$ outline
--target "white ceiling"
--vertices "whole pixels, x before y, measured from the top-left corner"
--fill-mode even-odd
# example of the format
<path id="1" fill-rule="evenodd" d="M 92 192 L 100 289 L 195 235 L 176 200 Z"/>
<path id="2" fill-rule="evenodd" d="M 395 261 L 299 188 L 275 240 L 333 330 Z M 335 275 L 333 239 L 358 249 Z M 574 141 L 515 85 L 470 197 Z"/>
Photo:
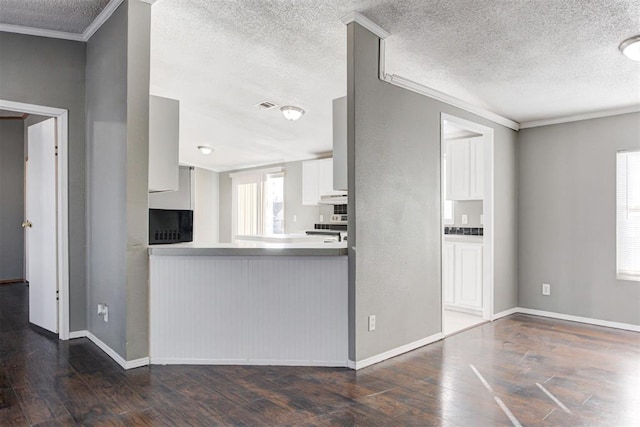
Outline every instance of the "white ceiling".
<path id="1" fill-rule="evenodd" d="M 0 0 L 0 24 L 6 24 L 78 34 L 82 34 L 111 0 Z"/>
<path id="2" fill-rule="evenodd" d="M 159 0 L 152 7 L 151 93 L 181 100 L 181 162 L 215 170 L 224 170 L 315 157 L 331 150 L 331 100 L 346 94 L 346 30 L 339 18 L 356 10 L 392 34 L 386 41 L 386 73 L 399 75 L 516 121 L 523 122 L 630 106 L 640 104 L 640 63 L 625 59 L 616 48 L 626 38 L 640 33 L 640 0 L 458 0 L 436 1 L 412 0 L 271 0 Z M 108 0 L 0 0 L 0 23 L 82 32 Z M 253 106 L 266 99 L 279 105 L 297 105 L 307 112 L 298 122 L 286 122 L 277 109 L 262 112 Z M 208 157 L 198 153 L 196 145 L 210 145 L 217 150 Z"/>

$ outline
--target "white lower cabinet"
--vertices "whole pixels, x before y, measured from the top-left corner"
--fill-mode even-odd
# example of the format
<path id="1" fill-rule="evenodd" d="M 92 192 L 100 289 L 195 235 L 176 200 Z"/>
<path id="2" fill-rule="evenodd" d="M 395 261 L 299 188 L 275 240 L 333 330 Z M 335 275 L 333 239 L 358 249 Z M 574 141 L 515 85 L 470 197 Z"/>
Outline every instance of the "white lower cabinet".
<path id="1" fill-rule="evenodd" d="M 483 310 L 483 280 L 482 267 L 483 243 L 449 242 L 445 241 L 443 245 L 443 300 L 445 305 L 450 307 L 474 310 Z"/>

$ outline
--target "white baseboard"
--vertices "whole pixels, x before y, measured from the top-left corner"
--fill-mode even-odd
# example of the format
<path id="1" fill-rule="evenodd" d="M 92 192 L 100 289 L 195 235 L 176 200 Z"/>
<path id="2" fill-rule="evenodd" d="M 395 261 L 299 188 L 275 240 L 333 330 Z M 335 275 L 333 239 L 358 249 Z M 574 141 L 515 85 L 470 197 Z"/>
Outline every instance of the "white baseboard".
<path id="1" fill-rule="evenodd" d="M 347 366 L 352 369 L 358 370 L 410 351 L 440 340 L 444 337 L 442 333 L 438 333 L 433 335 L 396 348 L 387 351 L 360 361 L 353 361 L 349 360 Z"/>
<path id="2" fill-rule="evenodd" d="M 551 312 L 533 309 L 519 307 L 515 309 L 517 313 L 527 314 L 557 319 L 577 322 L 595 325 L 638 332 L 640 332 L 640 325 L 631 324 L 584 317 L 565 314 L 561 313 Z"/>
<path id="3" fill-rule="evenodd" d="M 297 360 L 270 360 L 224 359 L 208 359 L 186 358 L 161 358 L 149 357 L 150 364 L 155 365 L 237 365 L 260 366 L 294 366 L 317 367 L 347 367 L 347 361 L 319 361 Z"/>
<path id="4" fill-rule="evenodd" d="M 115 351 L 89 331 L 85 330 L 80 331 L 74 331 L 69 334 L 69 339 L 83 338 L 87 338 L 91 341 L 110 357 L 123 368 L 126 370 L 149 365 L 149 357 L 141 358 L 127 361 Z"/>
<path id="5" fill-rule="evenodd" d="M 491 321 L 495 320 L 508 316 L 512 314 L 518 313 L 518 307 L 516 307 L 497 313 L 495 313 L 492 317 Z"/>

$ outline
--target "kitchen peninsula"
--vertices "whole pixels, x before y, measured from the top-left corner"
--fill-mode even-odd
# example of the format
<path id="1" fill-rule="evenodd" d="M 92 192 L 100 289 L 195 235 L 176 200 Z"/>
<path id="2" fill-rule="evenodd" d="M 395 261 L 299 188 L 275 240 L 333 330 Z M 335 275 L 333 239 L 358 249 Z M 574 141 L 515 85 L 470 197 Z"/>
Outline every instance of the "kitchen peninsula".
<path id="1" fill-rule="evenodd" d="M 319 242 L 273 243 L 250 241 L 240 241 L 236 243 L 203 245 L 191 243 L 152 246 L 149 250 L 150 260 L 150 360 L 152 364 L 224 364 L 330 366 L 346 366 L 348 355 L 347 309 L 348 291 L 347 242 Z"/>

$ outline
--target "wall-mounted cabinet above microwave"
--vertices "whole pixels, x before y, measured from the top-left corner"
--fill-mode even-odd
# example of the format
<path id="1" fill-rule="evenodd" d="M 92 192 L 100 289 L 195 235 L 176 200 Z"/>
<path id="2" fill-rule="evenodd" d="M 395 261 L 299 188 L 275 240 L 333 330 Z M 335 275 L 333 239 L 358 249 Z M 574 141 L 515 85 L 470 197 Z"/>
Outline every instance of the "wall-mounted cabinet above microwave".
<path id="1" fill-rule="evenodd" d="M 333 182 L 333 158 L 306 161 L 302 163 L 302 205 L 318 205 L 323 197 L 346 196 L 346 191 L 334 191 Z M 345 200 L 338 203 L 323 203 L 326 204 L 346 204 Z"/>

